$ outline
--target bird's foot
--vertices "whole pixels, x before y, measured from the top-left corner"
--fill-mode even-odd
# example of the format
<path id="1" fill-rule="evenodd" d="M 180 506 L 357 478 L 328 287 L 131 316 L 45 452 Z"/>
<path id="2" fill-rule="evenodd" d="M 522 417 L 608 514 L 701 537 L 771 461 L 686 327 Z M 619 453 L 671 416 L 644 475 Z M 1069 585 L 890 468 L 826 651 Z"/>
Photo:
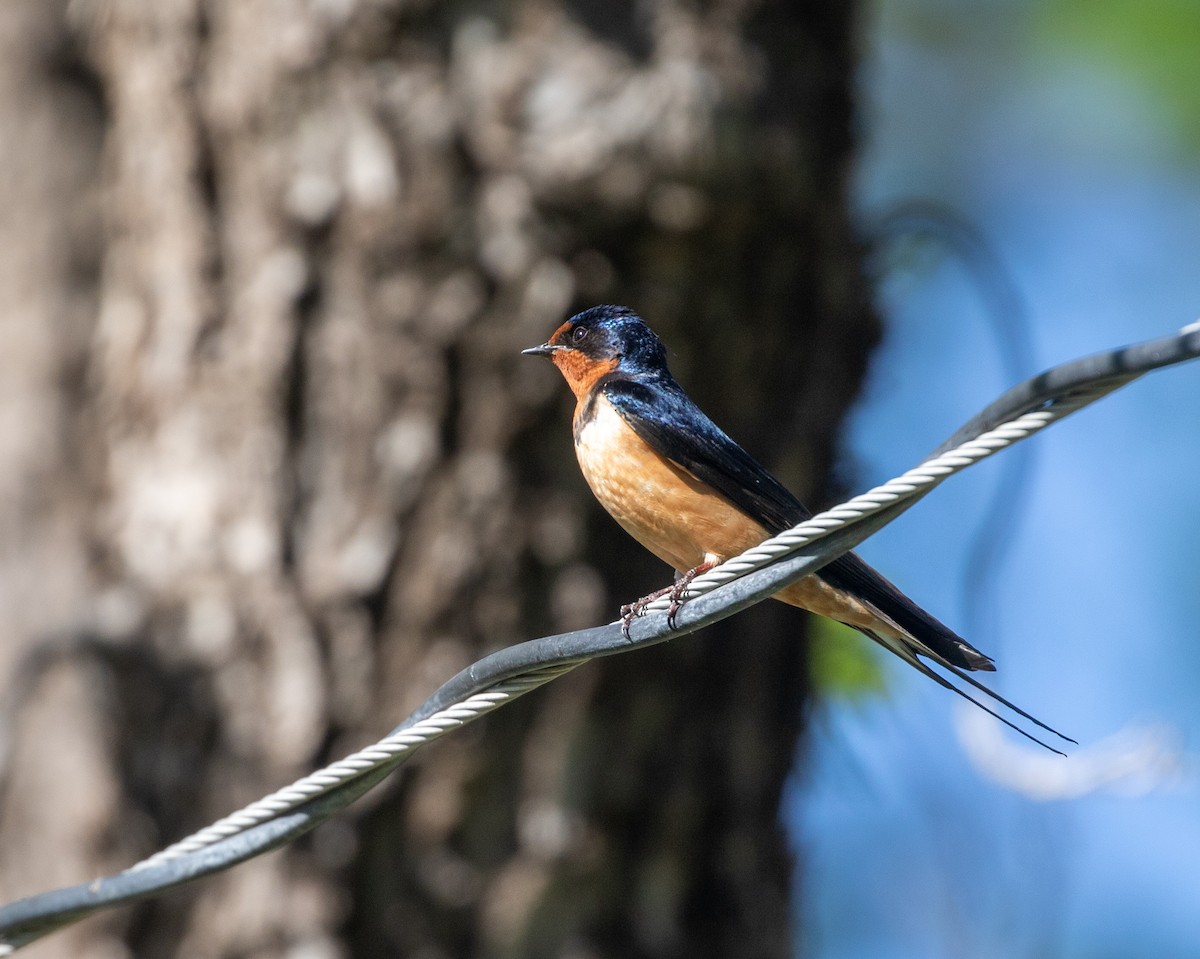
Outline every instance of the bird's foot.
<path id="1" fill-rule="evenodd" d="M 664 596 L 669 597 L 671 603 L 668 609 L 668 627 L 675 630 L 675 618 L 684 601 L 683 597 L 692 581 L 715 566 L 716 562 L 705 562 L 677 576 L 673 584 L 646 595 L 635 602 L 621 607 L 622 633 L 626 640 L 630 639 L 630 627 L 633 620 L 642 615 L 647 607 L 656 600 Z"/>
<path id="2" fill-rule="evenodd" d="M 642 615 L 647 607 L 653 602 L 663 596 L 673 592 L 677 587 L 673 584 L 650 593 L 630 604 L 623 605 L 620 610 L 622 621 L 622 633 L 626 641 L 630 640 L 630 627 L 634 619 Z"/>
<path id="3" fill-rule="evenodd" d="M 678 576 L 675 583 L 668 592 L 672 603 L 668 609 L 667 623 L 670 629 L 676 629 L 675 618 L 684 601 L 684 596 L 689 586 L 696 577 L 707 572 L 717 564 L 711 561 L 707 561 Z"/>

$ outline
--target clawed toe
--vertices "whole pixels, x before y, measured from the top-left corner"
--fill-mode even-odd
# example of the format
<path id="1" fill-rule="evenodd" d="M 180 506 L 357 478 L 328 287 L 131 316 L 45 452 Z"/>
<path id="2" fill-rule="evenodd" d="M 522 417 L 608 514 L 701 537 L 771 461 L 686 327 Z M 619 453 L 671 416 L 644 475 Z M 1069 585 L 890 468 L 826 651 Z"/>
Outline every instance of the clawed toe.
<path id="1" fill-rule="evenodd" d="M 667 619 L 668 627 L 673 630 L 676 628 L 676 615 L 685 603 L 684 596 L 691 582 L 697 574 L 697 570 L 691 570 L 681 578 L 669 591 L 670 605 L 667 612 Z"/>
<path id="2" fill-rule="evenodd" d="M 675 620 L 678 612 L 683 607 L 683 601 L 672 596 L 672 601 L 667 612 L 667 620 L 668 628 L 672 630 L 677 629 Z"/>
<path id="3" fill-rule="evenodd" d="M 626 640 L 630 640 L 630 627 L 634 619 L 641 615 L 652 602 L 664 596 L 669 596 L 670 605 L 667 611 L 667 621 L 669 629 L 676 629 L 676 615 L 684 604 L 684 597 L 692 581 L 699 575 L 714 567 L 715 562 L 706 562 L 680 575 L 675 583 L 670 586 L 655 591 L 630 604 L 623 605 L 620 609 L 623 635 Z"/>
<path id="4" fill-rule="evenodd" d="M 624 605 L 620 609 L 622 625 L 622 633 L 626 641 L 630 640 L 630 628 L 633 620 L 642 615 L 647 607 L 656 600 L 674 590 L 674 586 L 669 586 L 646 595 L 642 597 L 633 603 Z"/>
<path id="5" fill-rule="evenodd" d="M 637 603 L 623 605 L 620 609 L 621 621 L 621 629 L 623 637 L 627 641 L 631 640 L 630 629 L 632 622 L 640 613 Z"/>

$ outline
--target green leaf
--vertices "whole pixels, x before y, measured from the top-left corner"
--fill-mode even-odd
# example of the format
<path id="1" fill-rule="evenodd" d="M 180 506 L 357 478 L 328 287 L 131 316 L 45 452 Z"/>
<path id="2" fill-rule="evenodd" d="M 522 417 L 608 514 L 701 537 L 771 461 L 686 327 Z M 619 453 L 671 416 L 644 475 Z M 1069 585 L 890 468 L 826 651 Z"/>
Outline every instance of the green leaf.
<path id="1" fill-rule="evenodd" d="M 1200 4 L 1192 0 L 1076 0 L 1052 0 L 1041 5 L 1036 34 L 1045 54 L 1058 57 L 1073 52 L 1111 65 L 1131 77 L 1174 120 L 1173 131 L 1190 150 L 1200 149 L 1200 30 Z"/>
<path id="2" fill-rule="evenodd" d="M 820 694 L 854 700 L 883 693 L 886 688 L 879 650 L 865 637 L 853 629 L 823 617 L 813 616 L 810 630 L 809 651 L 811 673 L 815 687 Z"/>

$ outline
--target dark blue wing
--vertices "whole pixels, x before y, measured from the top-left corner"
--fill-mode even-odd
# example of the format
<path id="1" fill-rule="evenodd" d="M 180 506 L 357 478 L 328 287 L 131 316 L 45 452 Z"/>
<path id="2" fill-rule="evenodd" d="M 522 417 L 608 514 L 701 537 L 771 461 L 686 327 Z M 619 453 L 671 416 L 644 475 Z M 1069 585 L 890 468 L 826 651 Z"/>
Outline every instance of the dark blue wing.
<path id="1" fill-rule="evenodd" d="M 672 378 L 666 377 L 650 381 L 616 378 L 603 382 L 603 394 L 642 439 L 713 489 L 773 534 L 794 526 L 813 515 L 788 490 L 698 408 Z M 816 575 L 831 585 L 866 602 L 885 617 L 953 665 L 968 669 L 995 669 L 990 660 L 925 611 L 855 555 L 850 552 L 826 565 Z"/>

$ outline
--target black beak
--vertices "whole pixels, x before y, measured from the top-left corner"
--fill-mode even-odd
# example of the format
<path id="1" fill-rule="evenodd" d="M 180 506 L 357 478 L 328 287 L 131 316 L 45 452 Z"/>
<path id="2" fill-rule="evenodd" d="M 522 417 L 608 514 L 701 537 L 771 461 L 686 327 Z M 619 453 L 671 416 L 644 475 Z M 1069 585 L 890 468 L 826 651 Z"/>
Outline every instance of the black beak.
<path id="1" fill-rule="evenodd" d="M 562 347 L 548 343 L 538 346 L 526 349 L 521 351 L 522 355 L 541 356 L 548 356 L 561 349 Z"/>

